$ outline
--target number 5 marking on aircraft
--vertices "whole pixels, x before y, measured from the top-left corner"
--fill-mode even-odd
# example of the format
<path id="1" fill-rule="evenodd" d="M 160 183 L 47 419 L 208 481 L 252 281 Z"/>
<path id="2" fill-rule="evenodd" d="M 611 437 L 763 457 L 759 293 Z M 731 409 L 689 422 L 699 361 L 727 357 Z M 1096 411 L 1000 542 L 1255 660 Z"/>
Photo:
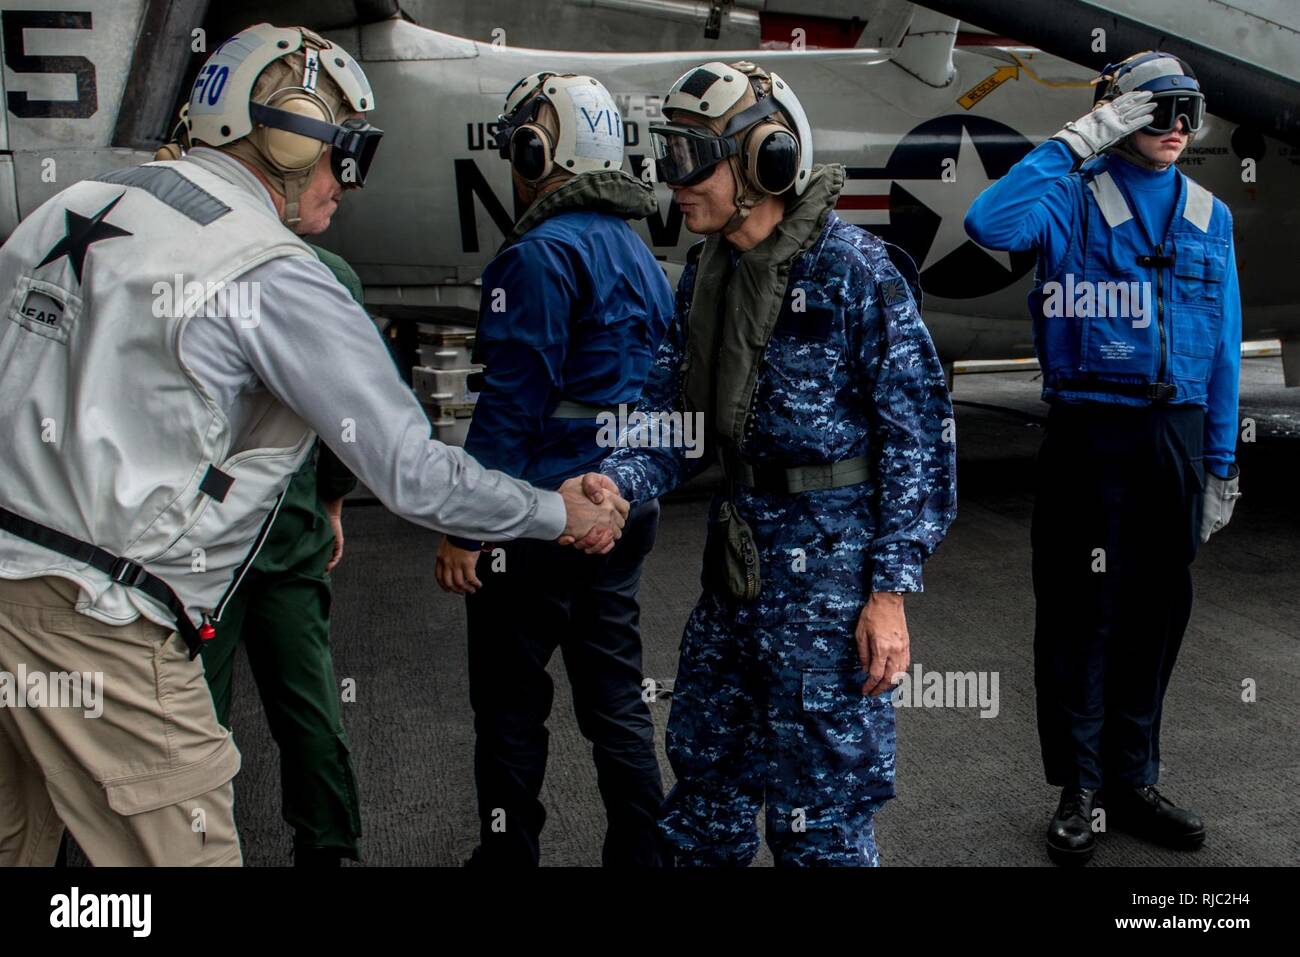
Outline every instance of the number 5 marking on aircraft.
<path id="1" fill-rule="evenodd" d="M 5 64 L 15 73 L 75 74 L 77 96 L 75 100 L 32 100 L 25 91 L 12 91 L 7 94 L 7 108 L 17 116 L 25 118 L 84 118 L 92 116 L 98 109 L 95 65 L 83 56 L 55 55 L 29 55 L 25 52 L 24 30 L 29 29 L 93 29 L 91 12 L 70 12 L 15 10 L 0 11 L 0 30 L 3 34 Z"/>

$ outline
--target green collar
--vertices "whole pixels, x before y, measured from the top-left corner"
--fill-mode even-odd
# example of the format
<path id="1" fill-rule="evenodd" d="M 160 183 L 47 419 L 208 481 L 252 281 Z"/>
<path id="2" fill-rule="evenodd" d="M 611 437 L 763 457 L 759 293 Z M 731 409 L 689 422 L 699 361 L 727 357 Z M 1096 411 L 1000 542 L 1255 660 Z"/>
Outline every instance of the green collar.
<path id="1" fill-rule="evenodd" d="M 782 219 L 771 234 L 753 248 L 740 256 L 743 261 L 784 264 L 811 246 L 819 235 L 829 214 L 833 209 L 844 184 L 844 167 L 838 164 L 814 166 L 808 186 L 801 195 L 788 197 Z"/>
<path id="2" fill-rule="evenodd" d="M 551 217 L 567 211 L 578 210 L 605 212 L 627 219 L 641 219 L 659 210 L 653 188 L 621 170 L 610 170 L 576 175 L 559 187 L 534 201 L 519 219 L 503 245 L 502 250 Z"/>
<path id="3" fill-rule="evenodd" d="M 706 435 L 722 453 L 724 446 L 738 453 L 744 438 L 761 358 L 781 312 L 792 262 L 817 241 L 845 182 L 842 165 L 815 166 L 804 194 L 788 198 L 783 218 L 770 235 L 752 249 L 740 255 L 734 272 L 731 263 L 732 247 L 718 233 L 708 238 L 699 257 L 689 318 L 686 367 L 683 387 L 686 409 L 705 412 Z"/>

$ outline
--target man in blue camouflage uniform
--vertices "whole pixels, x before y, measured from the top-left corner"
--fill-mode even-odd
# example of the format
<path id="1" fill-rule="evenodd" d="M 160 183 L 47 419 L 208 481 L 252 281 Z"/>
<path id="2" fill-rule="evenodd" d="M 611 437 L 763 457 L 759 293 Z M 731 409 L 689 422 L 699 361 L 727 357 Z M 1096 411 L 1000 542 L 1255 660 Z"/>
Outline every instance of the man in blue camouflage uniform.
<path id="1" fill-rule="evenodd" d="M 939 362 L 910 287 L 877 237 L 839 220 L 832 210 L 844 181 L 842 166 L 813 166 L 808 122 L 787 84 L 749 64 L 709 63 L 682 76 L 665 101 L 669 126 L 654 128 L 660 177 L 672 187 L 689 229 L 711 237 L 694 248 L 677 290 L 675 316 L 652 368 L 641 408 L 661 413 L 602 464 L 601 471 L 629 501 L 650 501 L 702 472 L 713 458 L 675 444 L 651 444 L 674 414 L 703 416 L 705 439 L 723 462 L 728 491 L 712 502 L 700 598 L 685 627 L 666 745 L 676 779 L 659 826 L 678 865 L 748 865 L 759 847 L 756 814 L 767 803 L 766 834 L 778 865 L 877 865 L 872 816 L 894 794 L 895 716 L 888 690 L 910 659 L 901 594 L 922 590 L 922 564 L 941 541 L 955 514 L 955 447 L 951 440 L 951 407 Z"/>

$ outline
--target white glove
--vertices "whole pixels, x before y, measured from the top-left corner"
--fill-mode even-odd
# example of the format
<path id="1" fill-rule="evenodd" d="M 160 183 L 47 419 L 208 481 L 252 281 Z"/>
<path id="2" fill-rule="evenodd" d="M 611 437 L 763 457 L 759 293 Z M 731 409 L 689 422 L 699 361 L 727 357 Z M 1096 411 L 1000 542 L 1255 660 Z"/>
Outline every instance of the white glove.
<path id="1" fill-rule="evenodd" d="M 1069 123 L 1052 138 L 1063 141 L 1081 163 L 1111 146 L 1130 134 L 1149 124 L 1154 114 L 1151 91 L 1134 91 L 1120 95 L 1114 100 Z"/>
<path id="2" fill-rule="evenodd" d="M 1208 542 L 1212 534 L 1226 526 L 1230 520 L 1237 500 L 1241 494 L 1239 490 L 1239 470 L 1234 464 L 1230 477 L 1225 480 L 1207 471 L 1200 534 L 1202 543 Z"/>

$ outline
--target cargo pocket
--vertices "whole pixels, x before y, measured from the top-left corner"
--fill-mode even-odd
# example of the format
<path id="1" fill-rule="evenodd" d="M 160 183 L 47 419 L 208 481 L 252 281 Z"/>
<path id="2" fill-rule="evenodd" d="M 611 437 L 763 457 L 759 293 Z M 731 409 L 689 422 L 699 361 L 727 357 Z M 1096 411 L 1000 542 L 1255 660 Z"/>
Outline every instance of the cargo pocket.
<path id="1" fill-rule="evenodd" d="M 1224 276 L 1227 268 L 1228 244 L 1225 240 L 1209 238 L 1197 241 L 1176 241 L 1173 269 L 1173 298 L 1175 302 L 1218 307 L 1222 302 Z"/>
<path id="2" fill-rule="evenodd" d="M 231 738 L 227 737 L 220 746 L 204 759 L 186 766 L 102 780 L 109 805 L 117 814 L 128 816 L 158 810 L 201 795 L 220 787 L 232 779 L 239 770 L 241 762 L 240 755 Z"/>
<path id="3" fill-rule="evenodd" d="M 862 694 L 862 672 L 858 669 L 808 669 L 802 674 L 802 699 L 808 762 L 815 776 L 828 773 L 845 776 L 840 785 L 845 791 L 838 799 L 845 803 L 856 803 L 866 800 L 880 804 L 894 796 L 894 778 L 896 739 L 895 710 L 889 693 L 869 697 Z"/>

